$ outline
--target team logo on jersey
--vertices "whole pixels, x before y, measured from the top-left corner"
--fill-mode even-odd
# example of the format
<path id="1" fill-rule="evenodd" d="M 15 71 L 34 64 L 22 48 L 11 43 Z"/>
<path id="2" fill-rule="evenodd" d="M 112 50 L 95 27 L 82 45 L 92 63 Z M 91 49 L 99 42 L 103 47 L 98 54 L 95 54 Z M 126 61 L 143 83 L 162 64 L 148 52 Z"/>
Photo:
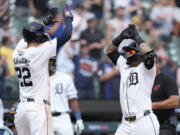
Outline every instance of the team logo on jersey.
<path id="1" fill-rule="evenodd" d="M 154 86 L 153 89 L 155 91 L 159 90 L 160 86 L 160 84 L 158 84 Z"/>
<path id="2" fill-rule="evenodd" d="M 132 85 L 137 85 L 135 84 L 139 83 L 138 78 L 138 73 L 134 71 L 131 71 L 128 77 L 128 86 L 130 87 Z"/>
<path id="3" fill-rule="evenodd" d="M 61 94 L 63 91 L 63 87 L 62 83 L 58 83 L 58 85 L 57 83 L 55 87 L 56 91 L 56 94 Z"/>

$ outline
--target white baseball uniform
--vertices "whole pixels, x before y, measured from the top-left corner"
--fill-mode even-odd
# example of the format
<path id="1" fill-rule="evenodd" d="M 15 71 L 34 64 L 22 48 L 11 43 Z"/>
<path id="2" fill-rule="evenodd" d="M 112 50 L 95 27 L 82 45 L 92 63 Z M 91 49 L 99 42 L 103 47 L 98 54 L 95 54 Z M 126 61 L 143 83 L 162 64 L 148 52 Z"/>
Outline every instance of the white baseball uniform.
<path id="1" fill-rule="evenodd" d="M 70 117 L 69 113 L 70 111 L 69 104 L 69 100 L 75 98 L 77 98 L 77 91 L 74 85 L 72 78 L 68 75 L 64 73 L 57 71 L 56 72 L 56 73 L 50 77 L 51 98 L 51 111 L 61 113 L 61 114 L 57 116 L 53 116 L 53 124 L 54 132 L 58 135 L 73 135 L 73 128 Z"/>
<path id="2" fill-rule="evenodd" d="M 147 70 L 142 61 L 137 67 L 128 67 L 130 66 L 126 64 L 126 59 L 122 56 L 120 56 L 117 61 L 117 67 L 120 71 L 121 76 L 120 89 L 120 100 L 121 108 L 123 116 L 121 125 L 120 126 L 117 130 L 115 134 L 116 135 L 159 135 L 159 125 L 158 121 L 156 117 L 153 113 L 152 110 L 151 93 L 156 73 L 156 67 L 154 63 L 154 67 L 149 70 Z M 125 119 L 130 116 L 136 116 L 136 120 L 132 122 L 130 122 Z M 145 116 L 144 114 L 148 109 L 151 113 Z"/>
<path id="3" fill-rule="evenodd" d="M 16 73 L 18 77 L 19 81 L 20 91 L 20 102 L 18 106 L 16 115 L 15 116 L 15 125 L 17 129 L 18 133 L 18 135 L 51 135 L 53 134 L 51 113 L 50 110 L 50 106 L 48 105 L 48 101 L 50 101 L 50 90 L 49 83 L 48 64 L 49 60 L 51 57 L 56 55 L 57 40 L 55 39 L 41 44 L 37 47 L 32 47 L 26 48 L 27 44 L 23 39 L 21 39 L 13 53 L 13 56 Z"/>

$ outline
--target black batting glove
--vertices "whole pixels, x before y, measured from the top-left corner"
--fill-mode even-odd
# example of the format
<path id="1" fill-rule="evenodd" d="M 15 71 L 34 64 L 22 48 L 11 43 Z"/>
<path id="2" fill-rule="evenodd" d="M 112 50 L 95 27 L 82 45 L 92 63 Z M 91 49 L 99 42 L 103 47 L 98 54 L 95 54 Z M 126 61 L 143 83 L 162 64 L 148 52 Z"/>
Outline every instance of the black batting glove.
<path id="1" fill-rule="evenodd" d="M 53 20 L 56 16 L 58 12 L 58 8 L 56 7 L 52 7 L 51 9 L 50 7 L 49 14 L 46 18 L 45 16 L 45 20 L 44 18 L 43 22 L 46 26 L 47 25 L 55 23 L 53 21 Z"/>
<path id="2" fill-rule="evenodd" d="M 129 34 L 130 38 L 135 40 L 137 43 L 139 45 L 144 42 L 143 40 L 138 33 L 136 29 L 136 26 L 133 24 L 129 24 L 128 28 L 130 29 L 130 33 Z"/>
<path id="3" fill-rule="evenodd" d="M 129 27 L 125 29 L 117 36 L 117 37 L 112 40 L 113 45 L 117 46 L 118 47 L 121 42 L 125 39 L 131 38 L 131 33 L 132 33 Z"/>

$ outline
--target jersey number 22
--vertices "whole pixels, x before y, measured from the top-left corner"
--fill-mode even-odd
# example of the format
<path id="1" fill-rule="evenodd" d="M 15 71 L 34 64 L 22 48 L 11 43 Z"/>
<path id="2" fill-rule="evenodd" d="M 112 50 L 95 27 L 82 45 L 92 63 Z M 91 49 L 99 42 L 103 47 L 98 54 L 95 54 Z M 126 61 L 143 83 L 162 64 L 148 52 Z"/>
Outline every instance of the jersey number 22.
<path id="1" fill-rule="evenodd" d="M 26 87 L 33 86 L 33 85 L 32 81 L 28 81 L 27 79 L 31 78 L 31 74 L 29 69 L 26 67 L 21 67 L 23 68 L 17 67 L 15 68 L 17 75 L 17 76 L 20 80 L 21 78 L 24 80 L 20 81 L 21 88 L 22 87 Z"/>

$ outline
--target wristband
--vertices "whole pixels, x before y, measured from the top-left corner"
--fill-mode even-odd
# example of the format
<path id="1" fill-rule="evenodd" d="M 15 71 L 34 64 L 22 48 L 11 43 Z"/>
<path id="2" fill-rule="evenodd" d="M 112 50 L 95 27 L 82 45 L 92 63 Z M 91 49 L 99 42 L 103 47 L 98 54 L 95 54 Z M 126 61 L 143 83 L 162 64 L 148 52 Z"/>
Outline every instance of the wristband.
<path id="1" fill-rule="evenodd" d="M 81 114 L 81 112 L 74 112 L 75 119 L 77 120 L 81 120 L 82 119 Z"/>

